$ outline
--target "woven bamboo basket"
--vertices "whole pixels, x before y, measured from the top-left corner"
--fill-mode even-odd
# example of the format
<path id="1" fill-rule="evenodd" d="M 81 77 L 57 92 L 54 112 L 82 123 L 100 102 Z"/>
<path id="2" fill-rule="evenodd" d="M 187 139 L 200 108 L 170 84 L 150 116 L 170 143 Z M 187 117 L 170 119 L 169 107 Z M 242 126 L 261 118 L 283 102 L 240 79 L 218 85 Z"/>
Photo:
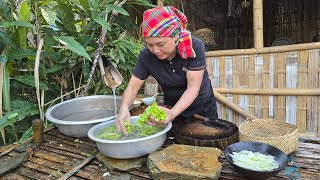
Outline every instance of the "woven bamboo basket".
<path id="1" fill-rule="evenodd" d="M 202 40 L 205 46 L 207 51 L 209 50 L 213 50 L 216 46 L 218 46 L 214 38 L 213 31 L 211 29 L 207 28 L 201 28 L 203 29 L 199 29 L 194 32 L 193 31 L 193 35 L 197 37 Z"/>
<path id="2" fill-rule="evenodd" d="M 192 33 L 196 36 L 203 41 L 205 45 L 215 45 L 215 42 L 212 30 L 208 28 L 201 28 L 203 29 L 199 29 Z"/>
<path id="3" fill-rule="evenodd" d="M 255 119 L 253 120 L 248 120 L 239 126 L 239 137 L 240 141 L 254 141 L 269 144 L 276 147 L 284 152 L 288 154 L 296 150 L 298 143 L 297 127 L 291 124 L 285 123 L 277 120 L 271 119 Z"/>

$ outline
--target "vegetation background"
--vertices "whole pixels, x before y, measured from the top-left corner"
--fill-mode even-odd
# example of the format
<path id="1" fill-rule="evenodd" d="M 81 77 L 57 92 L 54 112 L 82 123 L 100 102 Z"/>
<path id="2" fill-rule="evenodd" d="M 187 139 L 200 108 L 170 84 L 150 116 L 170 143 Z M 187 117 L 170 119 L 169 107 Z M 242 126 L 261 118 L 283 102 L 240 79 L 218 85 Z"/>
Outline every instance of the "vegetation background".
<path id="1" fill-rule="evenodd" d="M 137 35 L 139 30 L 138 18 L 134 15 L 142 13 L 145 8 L 153 7 L 149 0 L 0 0 L 0 7 L 0 106 L 0 132 L 1 136 L 0 145 L 23 141 L 32 134 L 31 121 L 36 118 L 44 119 L 46 128 L 50 125 L 44 118 L 44 112 L 52 105 L 71 98 L 78 97 L 82 92 L 86 95 L 103 94 L 111 94 L 111 90 L 104 85 L 98 68 L 94 68 L 97 62 L 97 56 L 111 60 L 117 67 L 124 78 L 124 83 L 117 90 L 117 94 L 121 94 L 126 86 L 130 77 L 138 54 L 143 46 L 141 38 Z M 88 91 L 84 91 L 85 85 L 89 86 Z"/>

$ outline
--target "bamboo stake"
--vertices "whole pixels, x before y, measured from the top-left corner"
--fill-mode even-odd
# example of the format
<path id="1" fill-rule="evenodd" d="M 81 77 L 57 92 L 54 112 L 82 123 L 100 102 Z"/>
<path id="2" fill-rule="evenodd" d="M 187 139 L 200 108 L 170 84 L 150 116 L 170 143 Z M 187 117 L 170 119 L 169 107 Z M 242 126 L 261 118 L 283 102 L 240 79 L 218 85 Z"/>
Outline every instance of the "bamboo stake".
<path id="1" fill-rule="evenodd" d="M 240 72 L 237 64 L 239 61 L 240 57 L 236 56 L 235 55 L 232 59 L 232 87 L 240 87 L 239 76 L 240 78 Z M 241 123 L 240 119 L 241 119 L 242 116 L 239 115 L 235 112 L 233 112 L 233 121 L 235 124 L 240 125 Z M 232 95 L 233 98 L 233 102 L 236 104 L 240 104 L 240 96 L 238 95 Z M 239 107 L 241 107 L 240 105 Z"/>
<path id="2" fill-rule="evenodd" d="M 287 53 L 278 53 L 277 56 L 277 62 L 276 66 L 277 72 L 277 82 L 278 80 L 277 87 L 280 88 L 286 88 L 285 84 L 286 82 L 286 70 L 285 72 L 286 63 L 285 58 Z M 286 103 L 285 96 L 278 96 L 277 116 L 276 118 L 280 120 L 285 121 L 286 117 L 285 116 L 285 107 Z"/>
<path id="3" fill-rule="evenodd" d="M 245 55 L 247 56 L 239 56 L 238 62 L 237 64 L 239 71 L 239 86 L 241 89 L 245 89 L 249 87 L 249 56 Z M 249 111 L 249 103 L 248 105 L 249 100 L 248 95 L 239 95 L 239 106 L 244 109 L 244 110 Z M 239 123 L 241 124 L 245 121 L 245 117 L 241 116 L 239 118 Z"/>
<path id="4" fill-rule="evenodd" d="M 39 84 L 39 70 L 41 54 L 42 47 L 44 42 L 41 38 L 38 44 L 38 48 L 37 50 L 35 63 L 34 70 L 34 76 L 36 91 L 36 93 L 38 104 L 40 115 L 40 119 L 44 120 L 44 112 L 42 108 L 41 107 L 41 100 Z"/>
<path id="5" fill-rule="evenodd" d="M 320 88 L 306 89 L 296 89 L 276 88 L 230 88 L 213 88 L 214 90 L 214 92 L 218 92 L 224 94 L 237 94 L 256 95 L 268 95 L 287 96 L 319 96 L 320 94 Z"/>
<path id="6" fill-rule="evenodd" d="M 254 47 L 257 48 L 262 48 L 264 47 L 263 32 L 263 0 L 253 0 L 253 22 L 254 40 Z"/>
<path id="7" fill-rule="evenodd" d="M 263 48 L 241 49 L 226 50 L 216 51 L 210 51 L 206 52 L 206 57 L 228 56 L 239 55 L 250 55 L 255 54 L 272 53 L 287 52 L 294 51 L 298 51 L 316 49 L 320 49 L 320 42 L 313 42 L 315 43 L 310 43 L 298 44 L 282 46 L 267 47 Z"/>
<path id="8" fill-rule="evenodd" d="M 256 55 L 250 55 L 248 61 L 248 88 L 250 87 L 254 87 L 256 86 L 255 81 L 255 63 L 254 56 Z M 255 96 L 248 96 L 248 111 L 251 113 L 255 113 Z"/>
<path id="9" fill-rule="evenodd" d="M 269 67 L 268 86 L 266 87 L 273 89 L 275 85 L 275 54 L 269 54 L 269 58 L 266 59 L 269 59 Z M 275 119 L 276 106 L 277 98 L 273 96 L 269 96 L 268 104 L 269 102 L 268 108 L 269 106 L 268 117 Z"/>
<path id="10" fill-rule="evenodd" d="M 220 66 L 219 69 L 219 77 L 220 75 L 219 82 L 219 86 L 222 87 L 226 87 L 225 82 L 226 82 L 226 78 L 225 63 L 226 65 L 225 60 L 225 56 L 221 56 L 218 61 Z M 219 103 L 220 105 L 220 117 L 226 117 L 226 108 L 224 104 Z"/>
<path id="11" fill-rule="evenodd" d="M 270 55 L 269 54 L 266 54 L 262 55 L 264 60 L 263 67 L 263 71 L 262 80 L 263 88 L 268 87 L 269 87 L 269 69 L 270 63 L 269 59 Z M 262 95 L 262 117 L 269 117 L 269 96 Z"/>
<path id="12" fill-rule="evenodd" d="M 320 51 L 318 50 L 311 50 L 313 51 L 309 51 L 308 64 L 308 78 L 307 82 L 309 88 L 313 88 L 318 87 L 319 81 L 319 61 Z M 317 124 L 319 124 L 318 119 L 319 114 L 318 113 L 319 104 L 318 98 L 320 98 L 316 96 L 312 96 L 308 98 L 307 105 L 307 114 L 308 112 L 307 121 L 307 131 L 317 131 Z"/>
<path id="13" fill-rule="evenodd" d="M 296 89 L 297 87 L 297 82 L 298 62 L 298 52 L 290 52 L 292 53 L 287 53 L 286 62 L 286 88 L 289 89 Z M 297 97 L 295 96 L 286 96 L 286 122 L 292 124 L 296 125 L 297 120 L 296 116 L 297 112 Z"/>
<path id="14" fill-rule="evenodd" d="M 71 176 L 76 173 L 84 166 L 87 164 L 97 156 L 95 155 L 93 155 L 89 157 L 84 160 L 78 165 L 73 168 L 68 172 L 59 178 L 58 180 L 66 180 Z"/>
<path id="15" fill-rule="evenodd" d="M 308 84 L 304 82 L 307 78 L 308 80 L 308 69 L 307 63 L 308 65 L 308 51 L 301 51 L 299 54 L 298 65 L 299 63 L 298 70 L 298 77 L 297 79 L 298 83 L 297 88 L 300 89 L 308 88 Z M 307 112 L 305 108 L 306 108 L 307 102 L 308 97 L 304 96 L 298 96 L 297 99 L 297 117 L 298 121 L 297 121 L 298 133 L 302 133 L 306 132 L 307 128 Z"/>
<path id="16" fill-rule="evenodd" d="M 2 113 L 3 115 L 2 108 L 2 103 L 3 105 L 2 101 L 3 85 L 3 80 L 4 76 L 3 78 L 4 73 L 5 63 L 1 62 L 0 63 L 0 108 L 1 106 L 0 111 L 0 118 L 2 118 Z M 0 131 L 3 143 L 4 144 L 6 144 L 5 133 L 5 129 L 3 128 L 1 128 Z"/>
<path id="17" fill-rule="evenodd" d="M 212 58 L 212 60 L 208 63 L 209 65 L 207 66 L 212 68 L 208 68 L 208 72 L 210 72 L 210 77 L 212 77 L 212 87 L 220 87 L 220 67 L 219 58 Z M 221 112 L 222 110 L 221 105 L 218 101 L 216 105 L 217 106 L 218 116 L 219 117 L 221 117 Z"/>
<path id="18" fill-rule="evenodd" d="M 214 92 L 214 95 L 216 99 L 222 103 L 223 103 L 230 108 L 242 115 L 248 118 L 253 119 L 257 119 L 257 117 L 250 113 L 246 111 L 245 111 L 231 101 L 228 100 L 228 99 L 218 92 Z"/>
<path id="19" fill-rule="evenodd" d="M 258 55 L 254 57 L 254 87 L 259 88 L 263 88 L 262 79 L 263 81 L 263 66 L 264 60 L 262 56 L 260 55 Z M 263 117 L 263 109 L 262 104 L 263 100 L 262 96 L 254 96 L 254 114 L 258 116 L 259 117 Z"/>

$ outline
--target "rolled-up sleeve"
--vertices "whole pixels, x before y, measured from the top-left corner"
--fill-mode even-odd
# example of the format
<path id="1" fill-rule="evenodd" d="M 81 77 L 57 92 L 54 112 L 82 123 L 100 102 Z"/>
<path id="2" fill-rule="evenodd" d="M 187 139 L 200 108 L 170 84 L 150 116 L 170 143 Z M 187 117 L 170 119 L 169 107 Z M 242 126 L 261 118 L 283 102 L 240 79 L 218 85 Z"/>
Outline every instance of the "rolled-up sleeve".
<path id="1" fill-rule="evenodd" d="M 137 59 L 135 67 L 133 72 L 133 76 L 141 80 L 143 80 L 148 79 L 146 78 L 150 75 L 150 71 L 149 73 L 148 68 L 144 62 L 148 57 L 147 58 L 145 50 L 146 49 L 142 50 Z"/>
<path id="2" fill-rule="evenodd" d="M 205 69 L 207 65 L 206 64 L 205 52 L 205 48 L 204 44 L 200 41 L 195 41 L 194 45 L 193 46 L 194 50 L 196 54 L 196 57 L 194 58 L 190 58 L 188 59 L 189 63 L 188 66 L 188 70 L 195 71 L 201 70 Z"/>

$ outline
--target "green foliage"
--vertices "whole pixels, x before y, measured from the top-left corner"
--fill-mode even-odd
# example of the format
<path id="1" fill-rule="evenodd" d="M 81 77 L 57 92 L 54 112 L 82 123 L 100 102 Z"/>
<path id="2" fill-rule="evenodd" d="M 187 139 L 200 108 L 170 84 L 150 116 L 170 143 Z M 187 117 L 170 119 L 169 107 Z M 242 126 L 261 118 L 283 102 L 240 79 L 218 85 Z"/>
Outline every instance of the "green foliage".
<path id="1" fill-rule="evenodd" d="M 25 75 L 23 76 L 18 76 L 14 78 L 13 79 L 17 81 L 19 81 L 19 82 L 32 87 L 35 87 L 34 77 L 30 75 Z M 46 83 L 42 82 L 40 82 L 40 87 L 38 88 L 45 90 L 49 90 L 48 85 L 47 87 Z"/>
<path id="2" fill-rule="evenodd" d="M 22 2 L 21 5 L 19 14 L 18 19 L 19 21 L 28 22 L 26 23 L 30 22 L 30 10 L 28 4 L 26 2 Z M 18 27 L 19 41 L 20 48 L 26 48 L 27 46 L 27 38 L 28 28 L 26 27 Z"/>
<path id="3" fill-rule="evenodd" d="M 65 48 L 69 49 L 74 52 L 81 56 L 85 57 L 87 60 L 91 61 L 91 59 L 89 55 L 83 47 L 83 46 L 73 39 L 73 37 L 64 36 L 61 36 L 57 37 L 52 37 L 55 39 L 65 46 Z"/>
<path id="4" fill-rule="evenodd" d="M 8 113 L 0 119 L 0 128 L 3 128 L 10 125 L 22 120 L 26 118 L 27 117 L 35 115 L 39 113 L 38 106 L 36 105 L 32 105 L 34 106 L 29 106 L 20 108 L 12 111 Z"/>
<path id="5" fill-rule="evenodd" d="M 115 63 L 124 78 L 124 83 L 117 89 L 117 93 L 121 94 L 126 86 L 132 73 L 135 61 L 142 47 L 142 42 L 140 38 L 133 38 L 131 33 L 137 31 L 138 27 L 130 18 L 128 9 L 138 9 L 137 6 L 153 7 L 148 0 L 133 0 L 127 1 L 121 8 L 114 4 L 115 0 L 47 0 L 43 1 L 33 0 L 23 1 L 19 4 L 15 4 L 20 1 L 12 1 L 6 0 L 0 2 L 0 62 L 5 63 L 4 68 L 0 70 L 4 77 L 3 86 L 3 102 L 3 116 L 0 120 L 0 128 L 9 128 L 7 135 L 11 133 L 11 129 L 20 121 L 29 121 L 33 118 L 39 118 L 39 105 L 37 105 L 34 71 L 36 54 L 40 39 L 44 39 L 44 45 L 41 52 L 39 71 L 40 90 L 44 90 L 45 104 L 64 94 L 84 85 L 87 81 L 98 44 L 96 40 L 100 38 L 103 29 L 107 30 L 106 38 L 103 47 L 102 54 Z M 90 90 L 87 94 L 91 95 L 96 92 L 106 94 L 111 94 L 111 90 L 102 86 L 98 86 L 101 82 L 99 68 L 96 68 Z M 15 104 L 20 101 L 31 103 L 18 108 L 14 108 Z M 17 137 L 25 140 L 30 134 L 30 130 L 23 132 L 24 137 Z M 119 14 L 111 21 L 109 20 L 113 11 Z M 66 98 L 74 98 L 78 93 L 72 93 Z M 10 116 L 15 113 L 19 114 L 16 117 Z"/>
<path id="6" fill-rule="evenodd" d="M 44 8 L 39 8 L 41 9 L 41 13 L 43 17 L 48 25 L 54 25 L 55 23 L 55 21 L 57 17 L 57 15 L 55 11 L 50 9 L 46 7 L 42 7 Z"/>
<path id="7" fill-rule="evenodd" d="M 19 138 L 19 143 L 23 142 L 31 136 L 33 132 L 32 127 L 30 127 L 27 131 L 26 130 L 20 139 Z"/>

